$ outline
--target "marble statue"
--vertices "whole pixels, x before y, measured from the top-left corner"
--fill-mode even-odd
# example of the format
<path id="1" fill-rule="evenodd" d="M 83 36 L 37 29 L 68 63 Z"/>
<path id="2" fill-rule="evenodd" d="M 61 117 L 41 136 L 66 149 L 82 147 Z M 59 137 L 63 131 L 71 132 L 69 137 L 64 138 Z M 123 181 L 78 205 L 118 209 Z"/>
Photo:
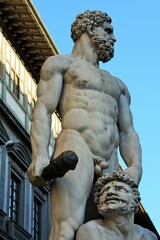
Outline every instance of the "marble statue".
<path id="1" fill-rule="evenodd" d="M 102 216 L 102 219 L 93 220 L 88 222 L 80 227 L 77 232 L 76 240 L 138 240 L 158 240 L 155 234 L 151 232 L 151 231 L 136 224 L 134 224 L 134 216 L 138 208 L 140 200 L 140 196 L 138 188 L 133 179 L 126 175 L 122 172 L 118 171 L 111 174 L 105 174 L 99 178 L 95 185 L 95 200 L 99 212 Z"/>
<path id="2" fill-rule="evenodd" d="M 71 54 L 67 55 L 56 55 L 48 58 L 41 68 L 40 79 L 37 93 L 38 97 L 32 118 L 31 130 L 32 162 L 28 170 L 28 175 L 31 183 L 36 186 L 41 186 L 46 184 L 54 179 L 51 189 L 52 221 L 52 226 L 50 239 L 59 240 L 70 240 L 74 239 L 75 233 L 79 226 L 83 223 L 86 203 L 91 191 L 95 174 L 100 175 L 118 170 L 119 166 L 118 153 L 118 147 L 122 157 L 127 166 L 125 172 L 138 184 L 140 180 L 142 172 L 141 155 L 141 148 L 138 136 L 134 128 L 132 116 L 130 109 L 130 95 L 128 89 L 122 81 L 108 72 L 99 68 L 99 61 L 106 62 L 110 60 L 114 55 L 114 44 L 116 40 L 114 35 L 110 17 L 105 13 L 98 11 L 87 11 L 77 16 L 75 21 L 71 27 L 71 36 L 74 42 L 74 46 Z M 51 120 L 52 113 L 57 109 L 62 119 L 62 130 L 56 140 L 53 157 L 49 160 L 48 148 L 50 140 Z"/>

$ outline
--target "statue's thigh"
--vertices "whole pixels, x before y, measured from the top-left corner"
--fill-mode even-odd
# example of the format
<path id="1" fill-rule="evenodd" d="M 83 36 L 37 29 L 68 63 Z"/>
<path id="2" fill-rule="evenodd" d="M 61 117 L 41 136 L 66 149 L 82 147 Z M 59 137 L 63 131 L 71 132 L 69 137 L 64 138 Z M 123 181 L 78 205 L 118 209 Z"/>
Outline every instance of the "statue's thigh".
<path id="1" fill-rule="evenodd" d="M 90 193 L 92 187 L 94 174 L 94 166 L 92 154 L 87 145 L 81 137 L 80 134 L 73 131 L 68 131 L 61 134 L 57 140 L 56 144 L 55 153 L 55 158 L 64 151 L 71 150 L 77 154 L 78 158 L 78 163 L 75 170 L 69 172 L 62 178 L 56 179 L 52 186 L 51 195 L 52 208 L 55 217 L 56 214 L 59 219 L 61 215 L 62 219 L 71 218 L 75 219 L 80 223 L 76 223 L 79 225 L 83 220 L 85 209 L 86 202 Z"/>
<path id="2" fill-rule="evenodd" d="M 77 178 L 77 185 L 79 182 L 79 177 L 81 177 L 81 181 L 83 181 L 82 176 L 83 176 L 85 183 L 88 178 L 89 177 L 93 178 L 94 165 L 93 161 L 93 157 L 92 153 L 86 143 L 78 132 L 71 130 L 64 130 L 66 131 L 62 131 L 56 140 L 54 155 L 54 159 L 55 158 L 61 154 L 62 152 L 70 150 L 76 153 L 78 157 L 78 163 L 75 170 L 73 172 L 71 171 L 70 170 L 68 174 L 65 175 L 68 176 L 71 174 L 73 178 L 74 177 Z"/>

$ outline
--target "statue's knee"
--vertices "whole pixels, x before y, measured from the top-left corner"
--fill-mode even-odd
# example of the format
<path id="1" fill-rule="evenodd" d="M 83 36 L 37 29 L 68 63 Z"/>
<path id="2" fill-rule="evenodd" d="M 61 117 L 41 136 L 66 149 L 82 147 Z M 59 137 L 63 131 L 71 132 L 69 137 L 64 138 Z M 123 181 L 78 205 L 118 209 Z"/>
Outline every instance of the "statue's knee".
<path id="1" fill-rule="evenodd" d="M 66 222 L 62 222 L 64 223 L 60 224 L 60 228 L 58 240 L 73 240 L 75 235 L 75 231 L 73 227 Z"/>

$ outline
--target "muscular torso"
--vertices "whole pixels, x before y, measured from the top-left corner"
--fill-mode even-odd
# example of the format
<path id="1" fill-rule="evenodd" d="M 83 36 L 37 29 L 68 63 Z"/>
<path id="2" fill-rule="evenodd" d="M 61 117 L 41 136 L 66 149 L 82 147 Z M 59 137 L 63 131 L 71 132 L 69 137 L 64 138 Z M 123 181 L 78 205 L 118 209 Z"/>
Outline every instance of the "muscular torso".
<path id="1" fill-rule="evenodd" d="M 63 130 L 67 129 L 71 129 L 79 132 L 84 140 L 87 144 L 94 155 L 100 156 L 106 159 L 106 160 L 110 159 L 111 155 L 118 146 L 119 140 L 117 125 L 118 109 L 118 100 L 122 91 L 122 88 L 117 79 L 113 77 L 108 73 L 101 70 L 95 67 L 86 61 L 81 59 L 72 62 L 64 76 L 64 84 L 63 89 L 60 100 L 60 112 L 62 116 L 62 126 Z"/>
<path id="2" fill-rule="evenodd" d="M 99 239 L 104 240 L 133 240 L 131 239 L 138 240 L 157 240 L 157 239 L 156 235 L 149 230 L 141 227 L 141 226 L 134 224 L 132 231 L 133 232 L 128 232 L 128 237 L 126 232 L 125 234 L 125 230 L 124 232 L 119 230 L 115 225 L 114 222 L 109 223 L 106 225 L 102 222 L 104 221 L 100 219 L 98 220 L 94 220 L 87 223 L 81 226 L 78 231 L 77 235 L 76 240 L 82 240 L 80 239 L 89 240 L 95 240 Z"/>

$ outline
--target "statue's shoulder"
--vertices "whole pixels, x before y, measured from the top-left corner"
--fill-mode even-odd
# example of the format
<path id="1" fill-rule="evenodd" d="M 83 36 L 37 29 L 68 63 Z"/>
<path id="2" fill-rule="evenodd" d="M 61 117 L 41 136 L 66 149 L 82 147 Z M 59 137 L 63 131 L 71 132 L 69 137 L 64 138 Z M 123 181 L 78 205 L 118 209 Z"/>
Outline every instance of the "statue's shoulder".
<path id="1" fill-rule="evenodd" d="M 151 231 L 147 229 L 142 227 L 139 225 L 135 224 L 134 227 L 136 238 L 136 239 L 149 240 L 158 240 L 157 236 Z"/>
<path id="2" fill-rule="evenodd" d="M 91 220 L 93 221 L 90 221 L 80 226 L 77 232 L 77 236 L 76 240 L 82 239 L 84 240 L 88 239 L 86 240 L 90 239 L 89 240 L 91 239 L 94 240 L 95 238 L 96 235 L 97 237 L 97 221 L 95 220 Z"/>
<path id="3" fill-rule="evenodd" d="M 108 78 L 116 84 L 120 90 L 121 94 L 124 94 L 128 99 L 130 103 L 131 97 L 130 99 L 130 94 L 127 87 L 122 81 L 121 79 L 115 76 L 111 75 L 108 71 L 104 70 L 102 70 L 102 74 L 103 76 Z"/>
<path id="4" fill-rule="evenodd" d="M 95 229 L 97 225 L 97 220 L 92 220 L 88 222 L 80 226 L 82 227 L 78 228 L 82 231 L 85 231 L 88 230 L 86 231 L 91 230 L 95 230 Z"/>
<path id="5" fill-rule="evenodd" d="M 77 236 L 76 240 L 98 240 L 96 239 L 107 240 L 105 239 L 109 240 L 113 239 L 115 234 L 114 233 L 114 232 L 110 230 L 110 229 L 106 227 L 102 219 L 96 219 L 98 220 L 93 220 L 88 222 L 84 224 L 78 229 Z M 106 237 L 107 235 L 107 239 Z"/>
<path id="6" fill-rule="evenodd" d="M 125 86 L 125 85 L 118 77 L 114 76 L 107 71 L 105 70 L 101 70 L 101 74 L 105 77 L 109 78 L 113 81 L 114 81 L 121 87 Z"/>
<path id="7" fill-rule="evenodd" d="M 101 70 L 101 74 L 105 77 L 108 77 L 116 80 L 116 77 L 110 74 L 108 71 L 100 69 Z"/>
<path id="8" fill-rule="evenodd" d="M 117 83 L 118 83 L 121 89 L 121 93 L 127 97 L 130 103 L 131 99 L 130 94 L 128 89 L 126 85 L 118 78 L 115 79 L 117 79 Z"/>
<path id="9" fill-rule="evenodd" d="M 55 64 L 56 63 L 61 64 L 68 63 L 69 64 L 74 61 L 74 59 L 71 54 L 61 55 L 62 54 L 57 54 L 55 55 L 50 57 L 52 62 L 53 60 Z M 50 60 L 49 58 L 48 60 Z"/>
<path id="10" fill-rule="evenodd" d="M 48 57 L 42 66 L 41 71 L 41 76 L 45 74 L 45 75 L 47 74 L 51 75 L 55 73 L 62 73 L 62 74 L 67 70 L 69 66 L 74 60 L 75 59 L 71 56 L 73 55 L 64 55 L 56 54 L 56 55 Z"/>

